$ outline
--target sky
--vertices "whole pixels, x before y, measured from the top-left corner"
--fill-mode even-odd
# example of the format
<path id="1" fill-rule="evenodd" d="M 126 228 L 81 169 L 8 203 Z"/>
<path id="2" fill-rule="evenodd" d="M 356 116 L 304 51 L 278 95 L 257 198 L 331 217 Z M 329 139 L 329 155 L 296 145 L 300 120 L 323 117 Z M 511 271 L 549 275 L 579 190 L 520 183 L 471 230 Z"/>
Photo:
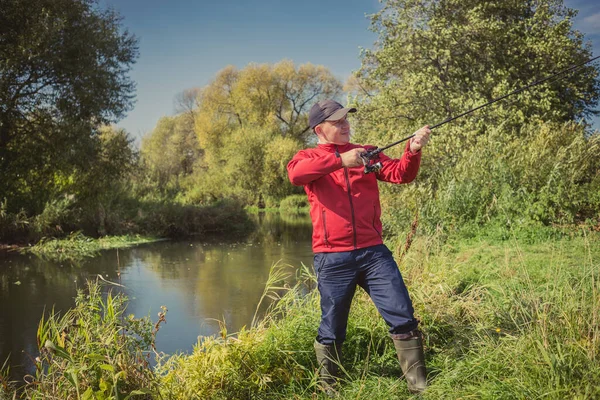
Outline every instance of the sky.
<path id="1" fill-rule="evenodd" d="M 305 0 L 301 2 L 284 0 L 100 0 L 100 6 L 113 8 L 123 16 L 123 26 L 139 38 L 140 56 L 132 70 L 131 77 L 136 83 L 136 101 L 133 109 L 116 125 L 127 130 L 137 142 L 154 128 L 159 118 L 174 114 L 174 97 L 185 89 L 206 86 L 226 65 L 233 65 L 241 69 L 251 62 L 272 64 L 288 58 L 297 65 L 308 63 L 325 66 L 343 82 L 360 66 L 360 48 L 372 48 L 377 36 L 369 30 L 370 22 L 366 15 L 375 13 L 383 6 L 376 0 Z M 600 55 L 600 2 L 596 0 L 564 0 L 565 6 L 581 10 L 575 21 L 575 28 L 584 33 L 593 46 L 595 56 Z M 594 126 L 600 130 L 600 118 L 595 118 Z"/>

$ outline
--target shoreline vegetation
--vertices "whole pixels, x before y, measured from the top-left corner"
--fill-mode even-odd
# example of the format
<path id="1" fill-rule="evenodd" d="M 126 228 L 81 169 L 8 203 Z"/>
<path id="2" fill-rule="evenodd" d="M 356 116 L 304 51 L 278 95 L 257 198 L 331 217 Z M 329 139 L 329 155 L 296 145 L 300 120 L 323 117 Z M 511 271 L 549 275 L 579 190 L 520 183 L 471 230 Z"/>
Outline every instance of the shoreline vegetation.
<path id="1" fill-rule="evenodd" d="M 30 253 L 47 260 L 63 261 L 68 260 L 79 260 L 83 258 L 96 256 L 100 250 L 127 248 L 138 245 L 177 238 L 192 238 L 198 236 L 210 240 L 224 236 L 220 229 L 203 227 L 208 233 L 201 234 L 180 231 L 177 235 L 171 236 L 146 235 L 131 233 L 120 235 L 109 235 L 97 237 L 87 236 L 80 231 L 73 232 L 65 236 L 57 237 L 43 237 L 34 244 L 21 245 L 17 244 L 0 244 L 0 252 L 9 252 Z M 252 229 L 250 221 L 246 220 L 248 216 L 240 216 L 240 210 L 236 209 L 229 213 L 224 213 L 217 221 L 213 221 L 212 225 L 223 224 L 227 221 L 244 219 L 244 221 L 226 235 L 231 239 L 232 233 L 234 237 L 245 238 Z M 279 213 L 283 215 L 289 215 L 291 218 L 308 214 L 308 208 L 299 203 L 299 206 L 291 206 L 265 208 L 261 209 L 257 207 L 246 207 L 241 211 L 250 215 L 262 213 Z"/>
<path id="2" fill-rule="evenodd" d="M 600 389 L 600 234 L 586 229 L 550 234 L 540 228 L 525 235 L 512 231 L 501 233 L 492 231 L 474 238 L 417 235 L 407 253 L 404 249 L 404 239 L 387 244 L 394 252 L 411 293 L 425 339 L 430 386 L 421 398 L 428 399 L 451 398 L 599 398 Z M 312 268 L 297 267 L 298 285 L 283 290 L 281 284 L 290 272 L 276 264 L 272 268 L 263 297 L 277 298 L 263 319 L 234 334 L 228 333 L 225 325 L 220 335 L 201 338 L 191 354 L 164 355 L 154 348 L 154 339 L 168 316 L 164 310 L 155 323 L 147 317 L 125 316 L 127 300 L 123 295 L 100 296 L 104 283 L 91 282 L 87 290 L 79 294 L 74 308 L 60 315 L 49 313 L 40 323 L 38 338 L 41 353 L 35 378 L 18 392 L 22 398 L 86 398 L 243 399 L 303 399 L 326 398 L 316 387 L 317 366 L 311 349 L 319 319 L 319 304 Z M 366 399 L 395 399 L 412 398 L 399 376 L 400 371 L 385 325 L 366 294 L 359 289 L 352 306 L 347 339 L 344 345 L 341 398 Z M 17 384 L 0 377 L 0 392 L 7 399 L 16 394 Z M 150 358 L 157 358 L 156 368 L 149 368 Z"/>
<path id="3" fill-rule="evenodd" d="M 210 206 L 197 206 L 173 203 L 153 204 L 137 204 L 136 208 L 132 207 L 127 211 L 119 210 L 121 219 L 117 221 L 105 221 L 101 235 L 95 223 L 84 223 L 77 217 L 83 210 L 69 207 L 68 201 L 48 208 L 54 210 L 45 215 L 29 218 L 12 214 L 0 214 L 0 227 L 3 231 L 0 237 L 13 238 L 12 242 L 1 244 L 0 251 L 31 253 L 46 259 L 64 260 L 95 256 L 100 249 L 123 248 L 150 242 L 187 237 L 196 237 L 217 238 L 223 236 L 245 238 L 254 228 L 247 212 L 239 203 L 232 201 L 219 201 Z"/>
<path id="4" fill-rule="evenodd" d="M 19 249 L 23 253 L 30 253 L 47 260 L 65 261 L 66 260 L 76 260 L 97 255 L 102 250 L 127 248 L 142 244 L 160 241 L 169 239 L 148 236 L 136 235 L 109 236 L 97 238 L 90 238 L 78 232 L 72 234 L 65 238 L 42 240 L 34 245 Z"/>

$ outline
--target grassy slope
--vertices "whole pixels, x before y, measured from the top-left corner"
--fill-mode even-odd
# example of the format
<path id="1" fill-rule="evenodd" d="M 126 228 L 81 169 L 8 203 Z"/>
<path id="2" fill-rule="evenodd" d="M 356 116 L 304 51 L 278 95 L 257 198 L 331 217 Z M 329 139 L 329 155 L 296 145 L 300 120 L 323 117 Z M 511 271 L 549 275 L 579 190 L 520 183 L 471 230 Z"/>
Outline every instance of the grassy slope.
<path id="1" fill-rule="evenodd" d="M 600 399 L 600 234 L 587 233 L 570 237 L 538 239 L 481 240 L 473 239 L 443 242 L 435 238 L 418 238 L 400 264 L 425 335 L 430 385 L 422 399 Z M 105 300 L 100 296 L 79 296 L 78 307 L 61 318 L 51 317 L 43 324 L 41 343 L 47 343 L 47 338 L 70 354 L 43 352 L 48 374 L 42 367 L 35 382 L 25 392 L 31 398 L 77 398 L 76 391 L 106 395 L 113 393 L 138 394 L 137 398 L 155 398 L 178 399 L 311 399 L 324 397 L 316 388 L 316 367 L 312 345 L 320 316 L 317 291 L 306 291 L 315 284 L 309 268 L 299 268 L 304 285 L 291 288 L 279 287 L 285 271 L 274 266 L 265 296 L 280 299 L 265 319 L 235 336 L 228 335 L 224 328 L 220 338 L 205 338 L 190 355 L 164 357 L 155 373 L 136 355 L 148 351 L 157 329 L 147 320 L 123 319 L 126 302 Z M 353 304 L 343 356 L 344 371 L 340 399 L 403 399 L 411 397 L 399 376 L 400 371 L 386 326 L 363 291 L 358 291 Z M 10 391 L 0 373 L 0 397 Z M 100 355 L 90 359 L 90 348 Z M 81 383 L 76 388 L 72 382 L 76 379 Z"/>
<path id="2" fill-rule="evenodd" d="M 589 235 L 528 243 L 514 238 L 506 241 L 460 241 L 442 246 L 435 238 L 417 240 L 401 265 L 426 337 L 426 355 L 432 384 L 422 398 L 441 399 L 473 398 L 490 399 L 547 398 L 600 398 L 599 258 L 600 254 L 599 235 Z M 254 330 L 242 332 L 238 338 L 207 340 L 191 355 L 172 358 L 164 369 L 170 371 L 163 381 L 165 392 L 184 398 L 313 398 L 315 363 L 311 347 L 319 320 L 318 299 L 315 293 L 303 297 L 293 291 L 281 301 L 272 318 Z M 397 379 L 399 370 L 391 342 L 386 336 L 387 328 L 364 292 L 360 291 L 353 304 L 344 351 L 345 382 L 342 387 L 342 398 L 399 399 L 410 397 L 403 382 Z"/>

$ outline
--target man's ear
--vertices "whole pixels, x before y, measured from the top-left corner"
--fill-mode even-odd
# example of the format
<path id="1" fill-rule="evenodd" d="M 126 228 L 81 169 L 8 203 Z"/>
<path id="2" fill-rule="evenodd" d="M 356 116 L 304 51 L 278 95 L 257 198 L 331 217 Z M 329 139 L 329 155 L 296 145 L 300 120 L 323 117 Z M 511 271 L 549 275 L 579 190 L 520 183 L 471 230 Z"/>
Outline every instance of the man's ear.
<path id="1" fill-rule="evenodd" d="M 319 125 L 315 126 L 314 130 L 315 134 L 320 135 L 322 134 L 322 127 L 320 123 Z"/>

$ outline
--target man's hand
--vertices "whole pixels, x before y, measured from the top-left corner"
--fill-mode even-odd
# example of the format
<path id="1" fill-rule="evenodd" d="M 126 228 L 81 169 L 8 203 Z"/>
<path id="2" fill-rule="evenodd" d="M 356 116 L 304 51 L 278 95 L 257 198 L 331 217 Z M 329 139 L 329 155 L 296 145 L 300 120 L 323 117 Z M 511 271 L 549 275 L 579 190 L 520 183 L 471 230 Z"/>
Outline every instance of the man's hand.
<path id="1" fill-rule="evenodd" d="M 366 149 L 362 148 L 356 148 L 341 154 L 340 155 L 342 162 L 342 167 L 353 167 L 362 166 L 363 162 L 360 154 L 366 152 Z"/>
<path id="2" fill-rule="evenodd" d="M 411 139 L 410 146 L 410 150 L 412 153 L 416 153 L 424 147 L 428 143 L 430 136 L 431 131 L 428 124 L 414 133 L 415 136 Z"/>

